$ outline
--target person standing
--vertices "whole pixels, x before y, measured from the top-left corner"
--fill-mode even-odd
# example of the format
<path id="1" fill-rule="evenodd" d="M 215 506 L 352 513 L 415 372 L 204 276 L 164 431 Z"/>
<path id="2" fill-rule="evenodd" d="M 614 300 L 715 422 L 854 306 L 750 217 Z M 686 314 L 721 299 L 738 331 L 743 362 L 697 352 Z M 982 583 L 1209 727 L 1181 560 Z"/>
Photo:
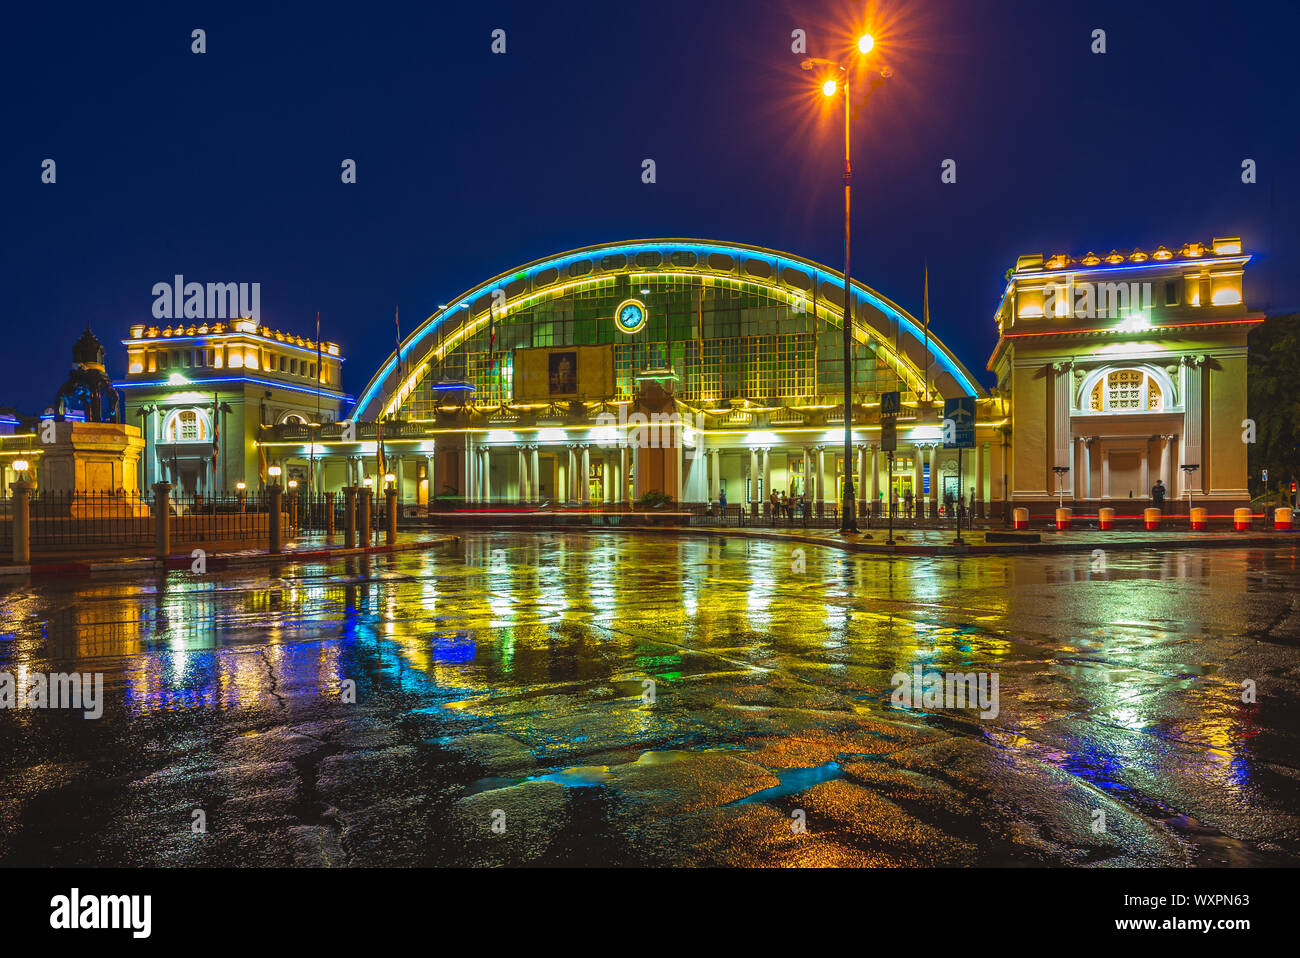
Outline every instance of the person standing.
<path id="1" fill-rule="evenodd" d="M 727 506 L 727 499 L 725 489 L 725 484 L 720 487 L 719 499 L 721 516 L 725 519 Z"/>
<path id="2" fill-rule="evenodd" d="M 1151 499 L 1154 507 L 1163 509 L 1163 505 L 1166 497 L 1167 491 L 1162 479 L 1158 479 L 1151 490 Z"/>

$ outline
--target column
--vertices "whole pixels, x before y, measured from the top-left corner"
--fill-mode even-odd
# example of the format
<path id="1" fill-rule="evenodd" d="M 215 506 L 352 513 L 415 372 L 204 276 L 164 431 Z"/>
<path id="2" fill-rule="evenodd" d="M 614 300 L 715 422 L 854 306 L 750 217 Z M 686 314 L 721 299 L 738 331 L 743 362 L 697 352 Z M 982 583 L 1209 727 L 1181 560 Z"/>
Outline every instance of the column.
<path id="1" fill-rule="evenodd" d="M 872 443 L 871 448 L 870 506 L 872 515 L 878 515 L 880 490 L 880 452 L 879 443 Z"/>
<path id="2" fill-rule="evenodd" d="M 673 464 L 677 478 L 677 503 L 686 502 L 686 491 L 682 485 L 686 480 L 686 463 L 685 459 L 686 451 L 684 439 L 685 430 L 680 424 L 675 430 L 677 437 L 677 442 L 672 444 L 674 453 Z"/>
<path id="3" fill-rule="evenodd" d="M 824 513 L 825 499 L 825 446 L 819 446 L 815 448 L 817 453 L 816 462 L 816 485 L 817 489 L 816 493 L 819 517 Z"/>
<path id="4" fill-rule="evenodd" d="M 1172 451 L 1171 444 L 1176 437 L 1172 435 L 1161 435 L 1160 477 L 1168 491 L 1167 496 L 1173 497 L 1173 487 L 1171 475 Z"/>
<path id="5" fill-rule="evenodd" d="M 528 490 L 527 454 L 523 445 L 516 446 L 518 481 L 516 498 L 520 502 L 525 502 L 529 500 Z"/>
<path id="6" fill-rule="evenodd" d="M 585 505 L 589 505 L 591 501 L 590 494 L 590 458 L 589 445 L 583 444 L 581 452 L 581 471 L 579 476 L 579 480 L 581 485 L 581 500 Z"/>
<path id="7" fill-rule="evenodd" d="M 857 494 L 859 514 L 864 515 L 869 514 L 869 509 L 867 473 L 867 445 L 858 445 L 857 450 L 857 475 Z"/>
<path id="8" fill-rule="evenodd" d="M 641 447 L 639 441 L 631 447 L 631 452 L 633 479 L 630 502 L 635 502 L 643 492 L 643 478 L 641 466 Z"/>
<path id="9" fill-rule="evenodd" d="M 481 499 L 486 503 L 491 501 L 490 466 L 490 447 L 485 446 L 481 451 Z"/>
<path id="10" fill-rule="evenodd" d="M 938 512 L 940 481 L 938 465 L 939 443 L 930 444 L 930 482 L 929 513 L 930 517 L 938 517 Z"/>
<path id="11" fill-rule="evenodd" d="M 437 494 L 435 486 L 435 456 L 425 454 L 426 494 L 426 507 L 431 507 Z"/>
<path id="12" fill-rule="evenodd" d="M 1075 499 L 1084 500 L 1090 498 L 1090 460 L 1089 437 L 1076 437 L 1077 447 L 1075 459 Z"/>
<path id="13" fill-rule="evenodd" d="M 800 495 L 807 494 L 811 503 L 814 492 L 812 484 L 812 466 L 811 451 L 810 447 L 804 447 L 803 452 L 803 487 L 800 491 Z"/>
<path id="14" fill-rule="evenodd" d="M 1052 466 L 1070 466 L 1070 398 L 1073 362 L 1053 362 L 1053 416 L 1052 420 L 1053 440 L 1053 453 Z"/>
<path id="15" fill-rule="evenodd" d="M 530 478 L 530 501 L 537 503 L 541 502 L 538 444 L 530 444 L 530 457 L 531 461 Z"/>
<path id="16" fill-rule="evenodd" d="M 750 460 L 748 478 L 747 501 L 753 503 L 757 501 L 758 497 L 759 474 L 758 473 L 758 451 L 756 447 L 750 447 Z"/>
<path id="17" fill-rule="evenodd" d="M 985 473 L 985 443 L 977 441 L 975 461 L 975 500 L 972 504 L 973 515 L 980 518 L 985 518 L 985 502 L 986 496 Z"/>
<path id="18" fill-rule="evenodd" d="M 913 513 L 917 518 L 922 510 L 923 498 L 923 484 L 924 472 L 922 459 L 924 451 L 921 445 L 914 443 L 913 452 Z"/>

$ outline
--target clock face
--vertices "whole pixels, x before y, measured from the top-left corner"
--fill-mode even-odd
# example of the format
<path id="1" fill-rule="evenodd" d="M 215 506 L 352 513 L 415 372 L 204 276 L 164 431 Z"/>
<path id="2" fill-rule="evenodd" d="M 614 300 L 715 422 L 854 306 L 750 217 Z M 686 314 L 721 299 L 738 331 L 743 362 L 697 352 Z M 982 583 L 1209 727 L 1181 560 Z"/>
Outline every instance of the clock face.
<path id="1" fill-rule="evenodd" d="M 647 317 L 645 305 L 635 299 L 625 301 L 619 305 L 615 313 L 616 326 L 623 332 L 630 334 L 639 331 L 645 324 Z"/>

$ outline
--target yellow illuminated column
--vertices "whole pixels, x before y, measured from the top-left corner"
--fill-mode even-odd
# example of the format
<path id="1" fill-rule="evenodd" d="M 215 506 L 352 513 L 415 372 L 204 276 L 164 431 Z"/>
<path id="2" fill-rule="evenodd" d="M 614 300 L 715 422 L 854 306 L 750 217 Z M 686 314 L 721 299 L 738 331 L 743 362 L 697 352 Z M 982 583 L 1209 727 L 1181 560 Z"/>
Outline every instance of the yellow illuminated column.
<path id="1" fill-rule="evenodd" d="M 930 447 L 930 513 L 932 517 L 938 515 L 939 488 L 940 484 L 938 466 L 938 459 L 939 443 L 932 443 Z"/>
<path id="2" fill-rule="evenodd" d="M 880 453 L 879 444 L 873 443 L 871 447 L 871 476 L 870 487 L 871 501 L 870 506 L 872 514 L 875 514 L 880 494 Z"/>
<path id="3" fill-rule="evenodd" d="M 591 501 L 590 496 L 590 461 L 589 446 L 585 443 L 582 447 L 580 482 L 581 482 L 581 500 L 584 505 L 589 505 Z"/>
<path id="4" fill-rule="evenodd" d="M 825 449 L 823 445 L 816 448 L 817 455 L 816 494 L 818 506 L 818 515 L 823 514 L 825 501 Z"/>

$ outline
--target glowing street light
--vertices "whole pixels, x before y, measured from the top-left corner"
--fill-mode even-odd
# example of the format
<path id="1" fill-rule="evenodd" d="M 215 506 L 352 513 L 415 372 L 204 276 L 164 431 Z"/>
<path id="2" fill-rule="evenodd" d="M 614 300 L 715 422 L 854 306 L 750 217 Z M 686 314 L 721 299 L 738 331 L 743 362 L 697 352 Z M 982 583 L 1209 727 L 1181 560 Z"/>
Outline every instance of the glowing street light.
<path id="1" fill-rule="evenodd" d="M 822 58 L 807 58 L 800 63 L 805 72 L 825 67 L 839 74 L 839 81 L 833 76 L 823 80 L 821 88 L 824 95 L 830 98 L 842 89 L 844 100 L 844 168 L 842 177 L 844 189 L 844 240 L 845 262 L 844 270 L 843 353 L 844 392 L 843 399 L 843 449 L 844 477 L 841 508 L 841 534 L 858 533 L 857 508 L 853 480 L 852 331 L 851 258 L 851 146 L 850 129 L 851 107 L 849 65 Z M 864 33 L 857 41 L 858 54 L 867 55 L 874 47 L 874 37 Z M 866 96 L 893 74 L 886 67 L 872 77 Z"/>
<path id="2" fill-rule="evenodd" d="M 271 465 L 267 471 L 269 476 L 274 480 L 278 480 L 282 473 L 282 468 L 277 465 Z"/>
<path id="3" fill-rule="evenodd" d="M 15 459 L 12 465 L 15 472 L 20 474 L 22 479 L 25 481 L 27 472 L 30 467 L 28 460 L 24 459 Z"/>

